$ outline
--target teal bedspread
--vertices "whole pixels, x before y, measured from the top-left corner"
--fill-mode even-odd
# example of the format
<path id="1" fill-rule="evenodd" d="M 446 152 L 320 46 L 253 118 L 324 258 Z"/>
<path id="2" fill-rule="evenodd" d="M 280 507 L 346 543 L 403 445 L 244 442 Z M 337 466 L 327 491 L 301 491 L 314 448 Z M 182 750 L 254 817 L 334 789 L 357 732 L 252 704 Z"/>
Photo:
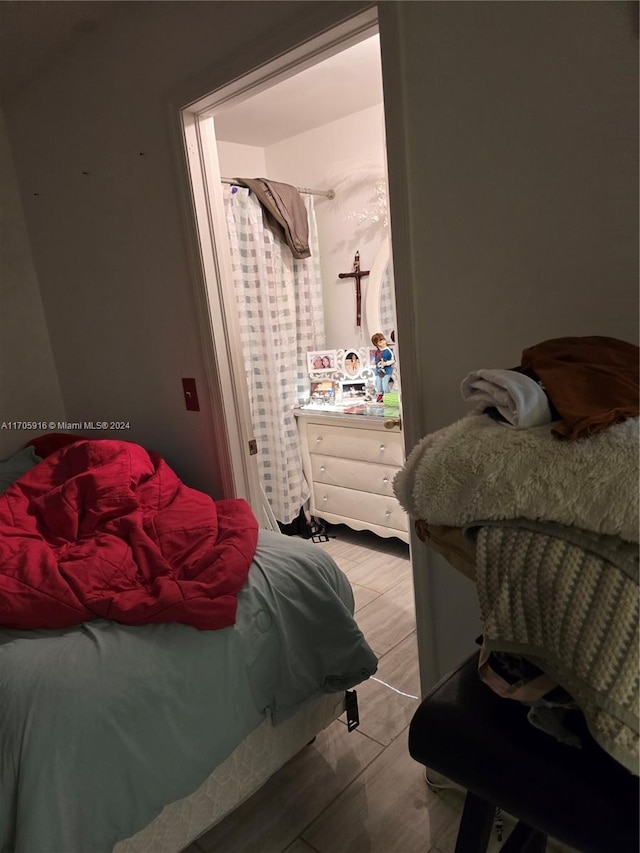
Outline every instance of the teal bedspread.
<path id="1" fill-rule="evenodd" d="M 222 630 L 202 631 L 175 623 L 132 627 L 98 619 L 64 630 L 0 631 L 0 853 L 107 853 L 118 840 L 136 833 L 159 813 L 164 805 L 190 794 L 268 714 L 276 725 L 314 697 L 352 687 L 375 673 L 377 661 L 353 619 L 353 595 L 346 577 L 322 549 L 304 541 L 262 531 L 246 584 L 239 595 L 236 625 Z"/>

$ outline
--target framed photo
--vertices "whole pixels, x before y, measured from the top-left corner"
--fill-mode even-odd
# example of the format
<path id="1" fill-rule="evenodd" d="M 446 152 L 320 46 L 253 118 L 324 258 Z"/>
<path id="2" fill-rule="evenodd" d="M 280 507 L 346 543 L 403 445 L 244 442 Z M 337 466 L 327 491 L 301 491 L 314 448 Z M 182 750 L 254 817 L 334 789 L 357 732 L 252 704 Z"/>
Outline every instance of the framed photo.
<path id="1" fill-rule="evenodd" d="M 327 379 L 312 380 L 310 384 L 310 397 L 312 401 L 335 402 L 337 389 L 336 384 L 334 381 Z"/>
<path id="2" fill-rule="evenodd" d="M 311 374 L 322 373 L 331 373 L 337 370 L 337 350 L 326 350 L 324 351 L 312 351 L 307 353 L 308 372 Z"/>
<path id="3" fill-rule="evenodd" d="M 354 349 L 350 349 L 345 351 L 342 361 L 341 367 L 342 373 L 346 376 L 348 380 L 359 378 L 365 365 L 362 364 L 360 353 Z"/>
<path id="4" fill-rule="evenodd" d="M 363 399 L 366 395 L 366 382 L 362 381 L 346 381 L 341 383 L 342 401 L 353 399 Z"/>

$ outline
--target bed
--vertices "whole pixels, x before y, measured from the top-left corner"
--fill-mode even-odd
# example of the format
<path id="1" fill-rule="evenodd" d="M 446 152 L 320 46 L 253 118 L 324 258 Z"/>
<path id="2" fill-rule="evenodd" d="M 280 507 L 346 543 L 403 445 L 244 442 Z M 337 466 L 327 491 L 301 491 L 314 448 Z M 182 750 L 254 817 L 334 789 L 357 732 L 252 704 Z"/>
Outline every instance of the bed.
<path id="1" fill-rule="evenodd" d="M 426 437 L 415 446 L 393 484 L 397 498 L 413 520 L 417 535 L 476 585 L 483 629 L 480 675 L 499 695 L 528 703 L 530 721 L 562 741 L 575 744 L 566 712 L 578 709 L 585 717 L 591 734 L 606 752 L 637 776 L 639 765 L 639 727 L 638 498 L 638 417 L 631 417 L 587 439 L 571 442 L 557 440 L 547 425 L 520 430 L 508 429 L 485 414 L 475 412 Z"/>
<path id="2" fill-rule="evenodd" d="M 158 457 L 129 442 L 74 440 L 39 462 L 33 448 L 24 451 L 32 466 L 0 495 L 0 681 L 3 697 L 0 709 L 0 849 L 3 853 L 130 853 L 153 850 L 176 853 L 229 813 L 344 710 L 344 692 L 374 674 L 377 662 L 353 618 L 353 594 L 346 578 L 326 552 L 307 542 L 255 528 L 255 547 L 248 548 L 254 530 L 247 510 L 215 501 L 184 486 Z M 58 562 L 39 559 L 56 582 L 43 574 L 42 588 L 28 595 L 15 594 L 16 577 L 24 581 L 24 537 L 44 539 Z M 127 532 L 117 566 L 107 539 L 124 526 Z M 168 556 L 181 568 L 181 578 L 164 575 Z M 156 545 L 164 561 L 155 569 L 150 557 Z M 210 554 L 224 567 L 220 572 L 211 572 Z M 207 512 L 218 510 L 217 524 L 210 528 Z M 189 512 L 179 511 L 179 498 L 187 495 Z M 130 555 L 140 558 L 127 575 Z M 143 574 L 142 592 L 133 588 Z M 92 582 L 79 582 L 85 570 Z"/>

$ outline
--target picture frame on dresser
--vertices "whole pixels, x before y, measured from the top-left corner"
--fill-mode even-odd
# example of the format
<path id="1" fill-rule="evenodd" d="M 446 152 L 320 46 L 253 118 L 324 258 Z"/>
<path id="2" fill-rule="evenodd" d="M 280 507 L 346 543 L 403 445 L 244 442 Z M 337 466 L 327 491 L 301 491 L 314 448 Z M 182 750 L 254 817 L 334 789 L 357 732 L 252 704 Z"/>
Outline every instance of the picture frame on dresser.
<path id="1" fill-rule="evenodd" d="M 360 399 L 364 399 L 367 394 L 366 382 L 362 380 L 363 381 L 345 381 L 341 383 L 340 382 L 341 396 L 343 400 Z"/>
<path id="2" fill-rule="evenodd" d="M 349 379 L 358 379 L 362 374 L 363 368 L 364 366 L 362 362 L 361 355 L 356 349 L 346 349 L 342 358 L 340 367 L 341 372 Z"/>
<path id="3" fill-rule="evenodd" d="M 337 350 L 323 350 L 321 351 L 313 351 L 307 352 L 307 366 L 309 374 L 334 373 L 337 369 Z"/>
<path id="4" fill-rule="evenodd" d="M 322 400 L 328 403 L 335 402 L 338 390 L 338 384 L 330 378 L 324 379 L 310 380 L 310 400 Z"/>

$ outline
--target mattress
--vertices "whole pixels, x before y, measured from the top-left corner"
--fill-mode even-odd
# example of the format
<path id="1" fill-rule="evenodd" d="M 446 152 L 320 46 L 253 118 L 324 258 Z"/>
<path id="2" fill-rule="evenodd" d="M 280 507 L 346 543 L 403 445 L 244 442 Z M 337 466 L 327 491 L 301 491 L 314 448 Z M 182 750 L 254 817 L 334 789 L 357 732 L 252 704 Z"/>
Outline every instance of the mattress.
<path id="1" fill-rule="evenodd" d="M 109 853 L 117 842 L 134 835 L 156 818 L 165 806 L 192 794 L 265 719 L 277 729 L 312 701 L 331 693 L 336 698 L 375 672 L 377 661 L 353 618 L 353 594 L 345 576 L 330 557 L 314 544 L 262 530 L 247 580 L 239 595 L 236 624 L 223 630 L 203 631 L 177 623 L 129 626 L 98 618 L 63 630 L 0 631 L 0 684 L 3 690 L 0 720 L 0 853 Z"/>

